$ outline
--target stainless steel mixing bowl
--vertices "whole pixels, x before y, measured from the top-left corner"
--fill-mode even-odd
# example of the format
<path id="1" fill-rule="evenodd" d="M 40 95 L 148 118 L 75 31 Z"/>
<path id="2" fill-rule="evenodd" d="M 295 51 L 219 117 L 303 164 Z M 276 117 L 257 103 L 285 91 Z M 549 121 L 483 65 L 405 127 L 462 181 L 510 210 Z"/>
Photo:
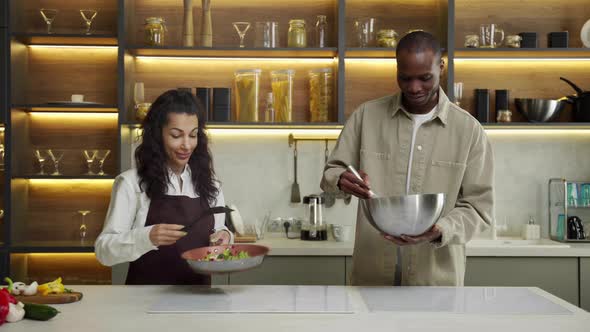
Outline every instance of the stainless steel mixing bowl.
<path id="1" fill-rule="evenodd" d="M 548 122 L 556 119 L 564 108 L 566 104 L 565 100 L 542 99 L 532 98 L 515 98 L 516 109 L 523 114 L 530 122 Z"/>

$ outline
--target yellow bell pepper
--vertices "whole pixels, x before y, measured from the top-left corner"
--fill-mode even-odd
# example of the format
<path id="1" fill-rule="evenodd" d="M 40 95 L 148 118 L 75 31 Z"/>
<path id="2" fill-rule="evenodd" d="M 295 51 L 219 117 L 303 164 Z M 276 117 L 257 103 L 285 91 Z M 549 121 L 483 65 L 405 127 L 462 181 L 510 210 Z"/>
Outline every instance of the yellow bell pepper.
<path id="1" fill-rule="evenodd" d="M 63 284 L 62 285 L 62 281 L 61 277 L 60 277 L 55 280 L 51 282 L 45 283 L 38 286 L 37 290 L 41 295 L 56 294 L 60 294 L 65 292 L 65 288 Z"/>

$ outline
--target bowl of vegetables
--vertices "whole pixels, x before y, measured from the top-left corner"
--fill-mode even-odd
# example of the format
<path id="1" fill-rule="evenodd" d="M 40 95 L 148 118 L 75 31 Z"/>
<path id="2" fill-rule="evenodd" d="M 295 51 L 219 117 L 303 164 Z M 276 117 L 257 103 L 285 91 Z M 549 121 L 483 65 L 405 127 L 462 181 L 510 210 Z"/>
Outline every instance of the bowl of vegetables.
<path id="1" fill-rule="evenodd" d="M 257 267 L 262 263 L 265 256 L 269 251 L 269 248 L 261 245 L 243 244 L 211 246 L 192 249 L 182 253 L 181 257 L 186 260 L 193 271 L 200 274 L 211 274 L 237 272 L 251 269 Z"/>

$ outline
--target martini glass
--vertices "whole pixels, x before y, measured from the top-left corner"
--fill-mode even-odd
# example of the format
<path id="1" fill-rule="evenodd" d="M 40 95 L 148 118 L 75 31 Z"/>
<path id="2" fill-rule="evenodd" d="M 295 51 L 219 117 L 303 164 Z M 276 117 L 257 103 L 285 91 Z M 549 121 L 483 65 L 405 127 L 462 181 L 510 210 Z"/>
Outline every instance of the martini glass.
<path id="1" fill-rule="evenodd" d="M 103 169 L 104 163 L 111 151 L 109 150 L 97 150 L 97 155 L 96 155 L 99 161 L 100 172 L 97 174 L 101 176 L 107 175 L 106 174 Z"/>
<path id="2" fill-rule="evenodd" d="M 87 233 L 87 226 L 85 222 L 85 216 L 91 212 L 90 210 L 79 210 L 78 213 L 81 214 L 81 223 L 79 227 L 79 233 L 81 241 L 83 241 L 86 239 Z"/>
<path id="3" fill-rule="evenodd" d="M 87 163 L 88 171 L 86 174 L 87 175 L 95 175 L 95 174 L 91 169 L 93 163 L 96 158 L 98 151 L 99 150 L 84 150 L 83 153 L 83 155 Z"/>
<path id="4" fill-rule="evenodd" d="M 240 48 L 244 48 L 244 40 L 246 33 L 249 29 L 250 27 L 250 23 L 248 22 L 233 22 L 232 24 L 235 29 L 237 32 L 240 38 Z"/>
<path id="5" fill-rule="evenodd" d="M 49 149 L 48 148 L 47 153 L 53 161 L 55 170 L 51 175 L 56 176 L 62 175 L 62 174 L 59 170 L 59 164 L 62 158 L 63 158 L 64 153 L 65 152 L 56 150 Z"/>
<path id="6" fill-rule="evenodd" d="M 40 8 L 40 13 L 47 25 L 47 34 L 52 34 L 51 27 L 52 29 L 52 23 L 57 15 L 59 11 L 55 9 L 46 9 L 42 8 L 41 10 Z"/>
<path id="7" fill-rule="evenodd" d="M 44 164 L 46 160 L 47 156 L 44 152 L 44 150 L 36 149 L 33 154 L 36 158 L 38 162 L 40 167 L 40 171 L 36 174 L 39 175 L 43 175 L 47 174 L 44 172 Z"/>
<path id="8" fill-rule="evenodd" d="M 97 10 L 91 9 L 82 9 L 81 8 L 80 13 L 86 25 L 86 30 L 85 34 L 87 35 L 91 35 L 91 25 L 98 12 Z"/>

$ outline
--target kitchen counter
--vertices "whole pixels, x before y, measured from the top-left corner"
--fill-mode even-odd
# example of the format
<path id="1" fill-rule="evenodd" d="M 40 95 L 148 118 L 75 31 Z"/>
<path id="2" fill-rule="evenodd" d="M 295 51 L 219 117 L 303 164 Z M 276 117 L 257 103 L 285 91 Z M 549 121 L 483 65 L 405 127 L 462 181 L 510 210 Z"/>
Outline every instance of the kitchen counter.
<path id="1" fill-rule="evenodd" d="M 515 238 L 499 238 L 499 240 L 493 244 L 485 243 L 468 243 L 466 249 L 467 256 L 486 256 L 509 257 L 590 257 L 590 243 L 584 244 L 576 244 L 566 243 L 569 247 L 562 247 L 547 245 L 529 245 L 523 244 L 513 245 L 503 243 L 503 240 L 513 241 Z M 267 237 L 262 240 L 258 240 L 256 244 L 267 246 L 271 249 L 269 255 L 274 256 L 352 256 L 353 250 L 353 241 L 341 242 L 337 242 L 333 240 L 321 241 L 303 241 L 296 239 L 287 239 L 284 237 Z"/>
<path id="2" fill-rule="evenodd" d="M 497 288 L 393 287 L 367 288 L 336 286 L 329 286 L 332 291 L 319 292 L 326 287 L 316 286 L 318 291 L 309 293 L 313 288 L 303 288 L 295 286 L 228 286 L 198 292 L 193 286 L 70 286 L 75 290 L 83 292 L 84 297 L 80 302 L 54 306 L 62 312 L 50 321 L 43 322 L 27 320 L 2 326 L 2 331 L 51 332 L 81 330 L 89 332 L 100 331 L 176 331 L 253 331 L 257 332 L 314 331 L 361 331 L 365 330 L 424 331 L 430 330 L 456 332 L 479 331 L 536 331 L 587 331 L 590 324 L 590 314 L 538 288 Z M 234 314 L 226 311 L 200 313 L 191 312 L 179 313 L 169 313 L 181 303 L 195 307 L 197 303 L 205 303 L 205 311 L 223 307 L 264 307 L 267 301 L 287 303 L 286 308 L 316 307 L 317 312 L 270 313 L 266 312 L 250 313 L 234 309 Z M 272 294 L 278 290 L 293 295 L 293 299 L 273 299 Z M 330 301 L 338 308 L 349 308 L 348 313 L 324 310 Z M 167 312 L 148 313 L 164 303 Z M 238 304 L 239 292 L 252 296 L 246 299 L 241 293 L 242 301 Z M 344 300 L 334 294 L 343 292 L 348 296 Z M 326 302 L 313 301 L 320 298 L 322 293 L 324 297 Z"/>

